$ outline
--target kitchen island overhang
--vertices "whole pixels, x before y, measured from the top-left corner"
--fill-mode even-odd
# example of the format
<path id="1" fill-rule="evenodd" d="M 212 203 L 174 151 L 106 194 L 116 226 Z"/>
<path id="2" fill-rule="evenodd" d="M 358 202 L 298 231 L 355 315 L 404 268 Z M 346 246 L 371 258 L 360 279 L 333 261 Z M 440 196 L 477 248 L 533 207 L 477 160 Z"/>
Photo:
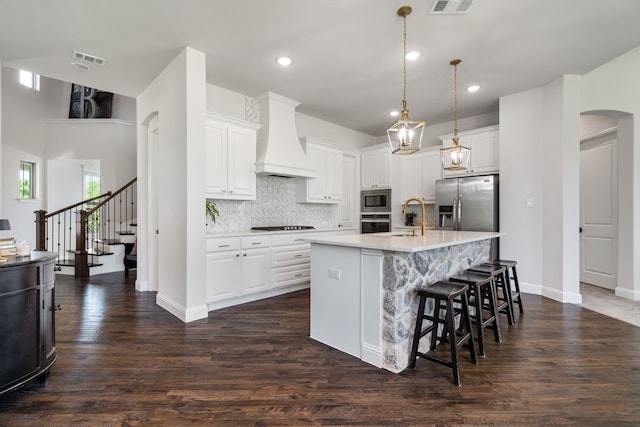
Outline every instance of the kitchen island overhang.
<path id="1" fill-rule="evenodd" d="M 306 239 L 311 243 L 311 282 L 310 337 L 376 366 L 397 373 L 407 368 L 417 305 L 416 290 L 459 273 L 471 267 L 488 261 L 491 240 L 504 234 L 497 232 L 485 232 L 430 230 L 423 236 L 410 236 L 405 233 L 384 233 L 336 236 Z"/>

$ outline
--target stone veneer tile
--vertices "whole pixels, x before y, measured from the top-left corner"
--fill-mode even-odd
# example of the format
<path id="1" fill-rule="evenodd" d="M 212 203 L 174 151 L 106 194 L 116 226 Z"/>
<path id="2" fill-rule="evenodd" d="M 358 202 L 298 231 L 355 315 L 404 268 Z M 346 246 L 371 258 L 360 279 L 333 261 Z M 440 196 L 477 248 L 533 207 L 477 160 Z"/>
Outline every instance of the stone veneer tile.
<path id="1" fill-rule="evenodd" d="M 406 253 L 385 251 L 383 263 L 383 318 L 382 325 L 383 341 L 382 345 L 383 367 L 393 372 L 399 372 L 406 368 L 408 364 L 418 303 L 418 299 L 415 291 L 420 288 L 460 273 L 470 267 L 487 261 L 490 247 L 490 239 L 416 253 Z M 425 337 L 421 342 L 420 351 L 427 351 L 429 338 Z M 432 303 L 426 309 L 433 310 Z"/>

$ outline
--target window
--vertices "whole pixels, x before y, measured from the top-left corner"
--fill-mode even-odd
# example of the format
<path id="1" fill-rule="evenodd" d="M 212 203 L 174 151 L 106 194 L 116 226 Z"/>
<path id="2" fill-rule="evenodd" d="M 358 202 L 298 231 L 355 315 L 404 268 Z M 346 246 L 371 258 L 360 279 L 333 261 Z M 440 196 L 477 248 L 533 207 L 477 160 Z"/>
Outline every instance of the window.
<path id="1" fill-rule="evenodd" d="M 86 201 L 100 195 L 100 177 L 99 172 L 86 170 L 84 172 L 84 195 Z M 88 233 L 95 233 L 99 231 L 100 225 L 100 210 L 96 210 L 88 219 Z M 94 208 L 101 200 L 96 199 L 86 203 L 85 209 L 88 211 Z"/>
<path id="2" fill-rule="evenodd" d="M 39 91 L 40 89 L 40 75 L 29 72 L 30 71 L 20 70 L 19 75 L 19 82 L 23 85 L 34 90 Z"/>
<path id="3" fill-rule="evenodd" d="M 35 184 L 35 177 L 36 167 L 35 163 L 25 162 L 27 161 L 20 161 L 19 182 L 19 199 L 36 199 Z"/>

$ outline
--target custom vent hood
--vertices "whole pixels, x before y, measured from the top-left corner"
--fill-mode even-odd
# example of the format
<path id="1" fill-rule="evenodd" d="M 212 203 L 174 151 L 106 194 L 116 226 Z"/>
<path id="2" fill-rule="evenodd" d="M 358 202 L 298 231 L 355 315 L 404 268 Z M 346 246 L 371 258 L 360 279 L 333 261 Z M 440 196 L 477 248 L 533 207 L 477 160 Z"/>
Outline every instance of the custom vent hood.
<path id="1" fill-rule="evenodd" d="M 256 98 L 260 111 L 260 121 L 262 126 L 257 135 L 257 150 L 256 173 L 266 175 L 272 175 L 288 177 L 316 177 L 315 169 L 309 163 L 298 137 L 295 121 L 295 108 L 301 103 L 270 92 L 268 92 Z"/>

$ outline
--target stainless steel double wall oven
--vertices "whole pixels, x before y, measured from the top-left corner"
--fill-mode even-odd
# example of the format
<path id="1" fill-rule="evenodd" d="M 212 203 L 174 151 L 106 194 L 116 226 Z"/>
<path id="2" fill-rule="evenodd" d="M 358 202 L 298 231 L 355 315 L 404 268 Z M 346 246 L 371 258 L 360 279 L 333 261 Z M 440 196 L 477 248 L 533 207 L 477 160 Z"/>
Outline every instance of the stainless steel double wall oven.
<path id="1" fill-rule="evenodd" d="M 391 189 L 374 189 L 370 190 L 361 190 L 361 225 L 360 230 L 362 234 L 368 233 L 387 232 L 391 232 Z"/>

